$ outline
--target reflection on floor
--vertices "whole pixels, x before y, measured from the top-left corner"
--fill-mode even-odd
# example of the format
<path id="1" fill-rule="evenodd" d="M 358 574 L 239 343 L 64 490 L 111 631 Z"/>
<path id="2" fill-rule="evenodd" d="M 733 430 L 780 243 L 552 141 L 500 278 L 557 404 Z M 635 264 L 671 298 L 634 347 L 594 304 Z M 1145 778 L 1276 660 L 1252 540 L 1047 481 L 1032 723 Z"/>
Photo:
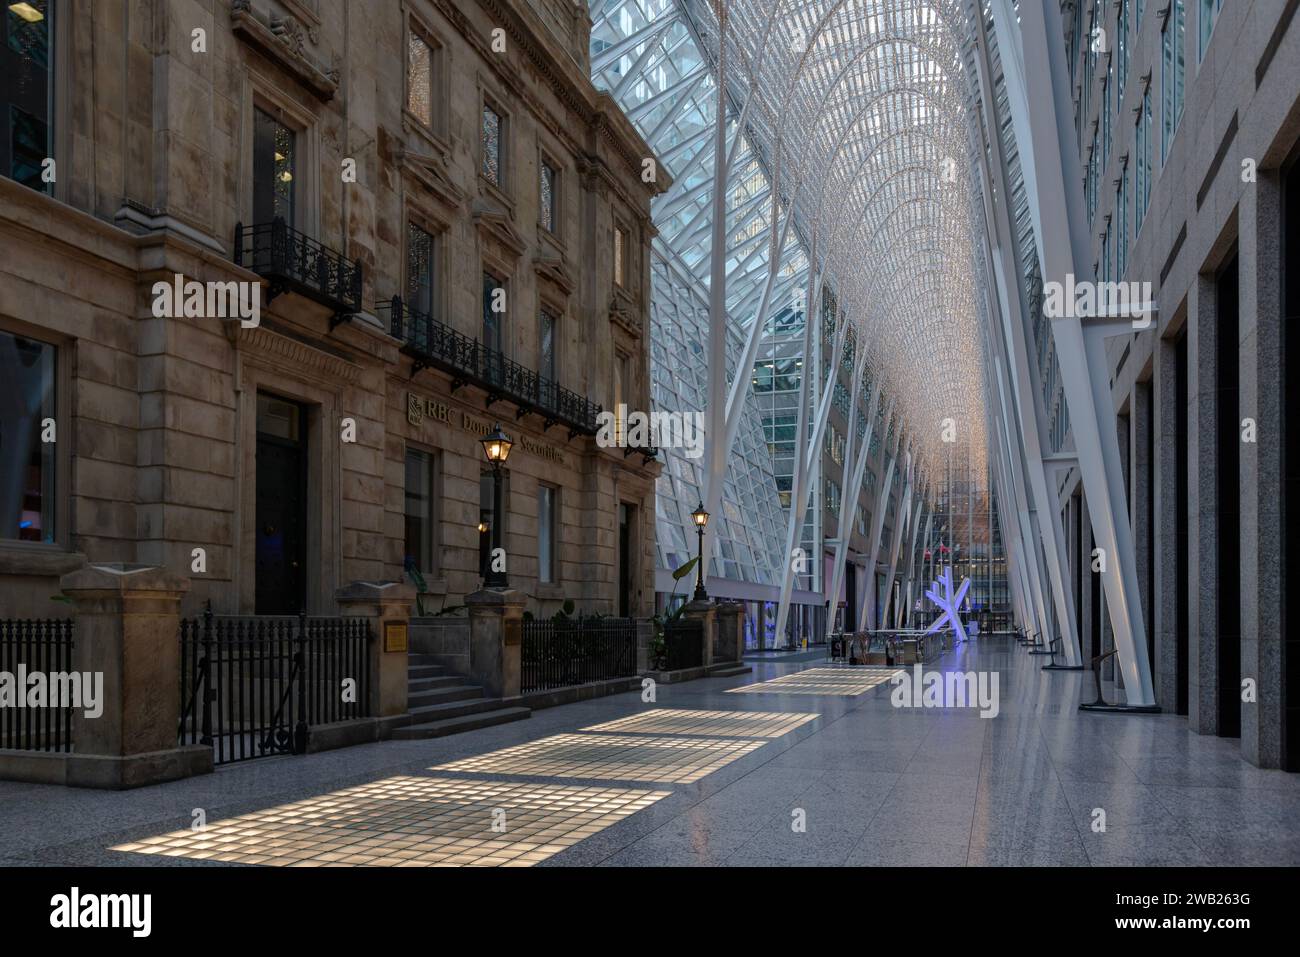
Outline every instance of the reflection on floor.
<path id="1" fill-rule="evenodd" d="M 890 667 L 865 666 L 813 668 L 763 682 L 728 689 L 728 693 L 789 694 L 843 696 L 856 696 L 888 681 L 893 675 L 901 673 L 901 669 Z"/>
<path id="2" fill-rule="evenodd" d="M 117 846 L 111 850 L 247 864 L 282 866 L 531 866 L 667 796 L 669 792 L 635 789 L 511 783 L 400 776 L 217 822 L 199 831 L 184 830 Z"/>
<path id="3" fill-rule="evenodd" d="M 762 741 L 703 738 L 652 737 L 579 734 L 565 734 L 433 767 L 434 772 L 461 772 L 613 780 L 662 782 L 683 784 L 694 782 L 763 746 Z"/>
<path id="4" fill-rule="evenodd" d="M 820 716 L 815 713 L 778 713 L 656 709 L 641 714 L 583 728 L 586 732 L 620 732 L 633 733 L 699 735 L 703 736 L 777 738 Z"/>

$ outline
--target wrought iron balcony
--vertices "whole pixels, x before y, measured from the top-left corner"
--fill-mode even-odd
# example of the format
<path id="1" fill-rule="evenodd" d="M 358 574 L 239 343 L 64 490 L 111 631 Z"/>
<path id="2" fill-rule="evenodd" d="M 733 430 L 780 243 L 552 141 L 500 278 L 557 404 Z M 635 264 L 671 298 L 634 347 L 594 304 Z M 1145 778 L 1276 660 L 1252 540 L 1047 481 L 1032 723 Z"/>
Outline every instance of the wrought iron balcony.
<path id="1" fill-rule="evenodd" d="M 452 391 L 471 384 L 487 392 L 486 407 L 503 400 L 513 403 L 517 409 L 517 421 L 530 413 L 542 416 L 545 430 L 554 425 L 567 426 L 570 438 L 579 434 L 595 435 L 601 407 L 522 366 L 476 339 L 464 335 L 425 313 L 411 308 L 397 295 L 378 306 L 378 311 L 388 313 L 390 334 L 403 343 L 403 351 L 414 359 L 413 374 L 424 368 L 437 368 L 452 375 Z"/>
<path id="2" fill-rule="evenodd" d="M 235 230 L 234 263 L 249 269 L 270 282 L 268 303 L 283 291 L 295 292 L 334 310 L 330 323 L 331 330 L 362 311 L 362 291 L 363 271 L 361 261 L 350 260 L 308 236 L 288 226 L 281 217 L 271 222 L 249 225 L 238 223 Z"/>

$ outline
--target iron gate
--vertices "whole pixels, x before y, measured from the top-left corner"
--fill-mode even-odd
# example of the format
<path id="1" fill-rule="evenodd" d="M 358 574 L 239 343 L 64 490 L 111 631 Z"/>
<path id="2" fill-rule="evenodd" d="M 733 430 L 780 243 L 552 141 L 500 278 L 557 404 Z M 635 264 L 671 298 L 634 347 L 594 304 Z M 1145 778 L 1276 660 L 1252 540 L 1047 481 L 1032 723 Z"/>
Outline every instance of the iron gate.
<path id="1" fill-rule="evenodd" d="M 312 726 L 367 717 L 370 688 L 369 624 L 365 618 L 283 617 L 217 617 L 209 611 L 201 619 L 181 619 L 180 636 L 181 649 L 179 743 L 212 745 L 216 765 L 280 754 L 300 754 L 306 752 Z"/>

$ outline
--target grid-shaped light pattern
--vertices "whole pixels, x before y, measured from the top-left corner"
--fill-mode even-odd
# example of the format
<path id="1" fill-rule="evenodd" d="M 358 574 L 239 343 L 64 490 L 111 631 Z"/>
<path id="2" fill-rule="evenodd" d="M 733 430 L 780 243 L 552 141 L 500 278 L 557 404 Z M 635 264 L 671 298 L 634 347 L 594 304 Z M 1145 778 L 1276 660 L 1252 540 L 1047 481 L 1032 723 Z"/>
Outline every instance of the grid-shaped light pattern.
<path id="1" fill-rule="evenodd" d="M 116 846 L 111 850 L 230 863 L 305 867 L 328 866 L 531 866 L 649 806 L 668 795 L 667 791 L 399 776 L 208 824 L 201 831 L 183 830 Z"/>
<path id="2" fill-rule="evenodd" d="M 889 667 L 856 666 L 847 668 L 814 668 L 762 682 L 730 689 L 726 693 L 819 695 L 834 696 L 856 696 L 887 682 L 895 675 L 903 673 L 900 669 Z"/>
<path id="3" fill-rule="evenodd" d="M 683 784 L 697 781 L 763 746 L 763 741 L 731 739 L 574 734 L 561 734 L 479 756 L 462 759 L 434 767 L 431 771 L 462 772 L 608 780 L 660 782 Z"/>
<path id="4" fill-rule="evenodd" d="M 644 734 L 671 734 L 725 737 L 777 738 L 817 718 L 819 714 L 797 713 L 654 709 L 644 713 L 615 720 L 581 729 L 588 732 L 620 732 Z"/>

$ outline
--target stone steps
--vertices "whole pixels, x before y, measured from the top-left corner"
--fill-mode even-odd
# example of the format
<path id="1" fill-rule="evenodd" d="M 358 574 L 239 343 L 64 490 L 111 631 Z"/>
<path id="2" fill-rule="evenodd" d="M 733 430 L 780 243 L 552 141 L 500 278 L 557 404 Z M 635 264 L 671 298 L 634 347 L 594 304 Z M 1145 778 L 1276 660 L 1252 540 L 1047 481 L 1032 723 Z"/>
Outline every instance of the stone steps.
<path id="1" fill-rule="evenodd" d="M 486 697 L 483 688 L 462 676 L 451 673 L 431 655 L 411 654 L 408 658 L 408 715 L 411 723 L 393 730 L 392 737 L 398 740 L 434 738 L 528 718 L 531 714 L 531 708 L 506 705 L 499 699 Z"/>
<path id="2" fill-rule="evenodd" d="M 406 726 L 395 730 L 391 736 L 395 739 L 406 740 L 431 738 L 449 735 L 528 718 L 531 714 L 531 709 L 524 707 L 496 707 L 491 710 Z"/>

